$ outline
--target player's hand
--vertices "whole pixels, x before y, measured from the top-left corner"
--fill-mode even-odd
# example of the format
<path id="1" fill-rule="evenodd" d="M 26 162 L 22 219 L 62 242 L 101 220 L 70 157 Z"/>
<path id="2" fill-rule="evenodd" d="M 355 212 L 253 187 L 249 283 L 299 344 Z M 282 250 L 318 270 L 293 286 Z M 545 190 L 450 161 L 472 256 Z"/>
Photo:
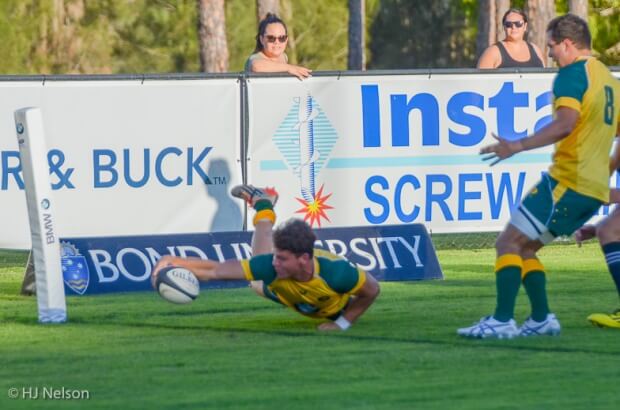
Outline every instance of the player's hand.
<path id="1" fill-rule="evenodd" d="M 582 243 L 585 241 L 590 239 L 596 236 L 596 229 L 595 225 L 584 225 L 574 233 L 575 240 L 578 246 L 581 247 Z"/>
<path id="2" fill-rule="evenodd" d="M 491 134 L 497 141 L 496 143 L 484 147 L 480 150 L 480 154 L 491 154 L 482 158 L 485 161 L 491 160 L 490 166 L 493 166 L 499 162 L 523 150 L 523 145 L 521 141 L 509 141 L 500 137 L 494 133 Z"/>
<path id="3" fill-rule="evenodd" d="M 317 326 L 317 330 L 326 332 L 329 331 L 342 331 L 342 330 L 336 323 L 332 322 L 325 322 Z"/>
<path id="4" fill-rule="evenodd" d="M 169 255 L 164 255 L 159 259 L 157 263 L 153 268 L 152 272 L 151 273 L 151 283 L 153 288 L 156 289 L 156 280 L 158 272 L 163 268 L 168 266 L 172 266 L 174 265 L 174 261 L 176 257 Z"/>
<path id="5" fill-rule="evenodd" d="M 303 80 L 310 77 L 312 72 L 310 69 L 300 66 L 289 64 L 288 63 L 288 68 L 287 72 L 292 75 L 296 77 L 300 80 Z"/>

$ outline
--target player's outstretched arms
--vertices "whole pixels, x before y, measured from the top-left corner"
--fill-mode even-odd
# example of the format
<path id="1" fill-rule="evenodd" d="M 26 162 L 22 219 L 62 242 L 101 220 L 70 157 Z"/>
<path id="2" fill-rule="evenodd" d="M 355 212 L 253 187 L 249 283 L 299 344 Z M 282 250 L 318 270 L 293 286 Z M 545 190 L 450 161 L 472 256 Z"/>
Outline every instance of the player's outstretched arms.
<path id="1" fill-rule="evenodd" d="M 321 331 L 338 331 L 347 329 L 374 303 L 380 292 L 380 288 L 379 284 L 373 276 L 367 273 L 366 281 L 351 300 L 349 305 L 341 316 L 333 322 L 326 322 L 319 325 L 317 329 Z"/>
<path id="2" fill-rule="evenodd" d="M 184 258 L 168 255 L 164 255 L 158 262 L 152 270 L 151 279 L 152 284 L 155 284 L 156 278 L 159 271 L 163 268 L 169 266 L 176 266 L 185 268 L 193 272 L 199 280 L 203 281 L 212 280 L 246 280 L 245 275 L 240 262 L 236 260 L 229 260 L 222 263 L 198 258 Z"/>

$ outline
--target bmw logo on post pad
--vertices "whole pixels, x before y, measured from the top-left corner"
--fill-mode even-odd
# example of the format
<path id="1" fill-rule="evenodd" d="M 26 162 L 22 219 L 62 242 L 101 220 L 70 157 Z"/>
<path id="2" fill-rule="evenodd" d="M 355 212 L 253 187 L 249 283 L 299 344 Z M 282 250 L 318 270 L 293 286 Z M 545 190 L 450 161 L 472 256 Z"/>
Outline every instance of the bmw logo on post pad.
<path id="1" fill-rule="evenodd" d="M 47 199 L 43 199 L 41 202 L 41 207 L 46 210 L 49 209 L 50 205 L 50 201 Z"/>

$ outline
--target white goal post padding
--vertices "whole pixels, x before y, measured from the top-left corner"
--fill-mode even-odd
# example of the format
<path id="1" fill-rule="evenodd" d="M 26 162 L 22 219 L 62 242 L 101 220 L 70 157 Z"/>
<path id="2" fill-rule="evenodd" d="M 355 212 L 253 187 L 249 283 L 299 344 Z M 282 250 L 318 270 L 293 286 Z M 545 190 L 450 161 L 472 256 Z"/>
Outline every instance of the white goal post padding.
<path id="1" fill-rule="evenodd" d="M 24 182 L 32 244 L 32 253 L 34 260 L 38 309 L 38 318 L 40 323 L 62 323 L 67 321 L 67 315 L 58 234 L 55 229 L 54 204 L 50 179 L 46 145 L 41 111 L 37 108 L 24 108 L 17 110 L 14 114 Z"/>

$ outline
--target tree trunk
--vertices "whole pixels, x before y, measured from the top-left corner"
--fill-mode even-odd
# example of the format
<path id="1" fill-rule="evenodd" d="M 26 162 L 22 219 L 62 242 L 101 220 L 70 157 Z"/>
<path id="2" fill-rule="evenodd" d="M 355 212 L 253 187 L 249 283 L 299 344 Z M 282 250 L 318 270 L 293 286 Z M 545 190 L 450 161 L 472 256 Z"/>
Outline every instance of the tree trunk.
<path id="1" fill-rule="evenodd" d="M 55 0 L 51 3 L 50 16 L 44 20 L 39 29 L 40 39 L 35 48 L 35 53 L 45 62 L 40 69 L 43 73 L 55 73 L 59 72 L 69 74 L 84 72 L 81 62 L 83 40 L 80 36 L 79 30 L 81 21 L 83 19 L 85 6 L 83 0 L 79 0 L 66 4 L 65 0 Z"/>
<path id="2" fill-rule="evenodd" d="M 546 29 L 548 22 L 556 16 L 555 4 L 553 0 L 527 0 L 526 11 L 528 15 L 528 41 L 529 41 L 537 45 L 546 59 L 545 66 L 550 67 L 552 64 L 552 59 L 548 55 L 548 50 L 546 46 Z"/>
<path id="3" fill-rule="evenodd" d="M 365 16 L 365 0 L 348 0 L 349 12 L 348 50 L 348 70 L 365 70 L 366 63 L 365 60 L 365 41 L 364 30 L 365 26 L 364 22 Z"/>
<path id="4" fill-rule="evenodd" d="M 504 15 L 510 8 L 510 0 L 497 0 L 495 8 L 495 19 L 496 35 L 495 42 L 500 41 L 505 39 L 505 31 L 503 25 L 502 19 Z"/>
<path id="5" fill-rule="evenodd" d="M 289 24 L 287 24 L 288 30 L 288 34 L 287 55 L 290 63 L 295 64 L 299 63 L 297 56 L 295 29 L 293 15 L 293 6 L 291 0 L 283 0 L 282 5 L 282 13 L 284 18 L 283 20 Z"/>
<path id="6" fill-rule="evenodd" d="M 495 42 L 496 38 L 495 15 L 495 0 L 479 0 L 478 3 L 479 7 L 478 22 L 478 31 L 476 41 L 476 61 L 488 47 Z"/>
<path id="7" fill-rule="evenodd" d="M 201 71 L 206 72 L 227 72 L 229 59 L 225 27 L 225 17 L 224 0 L 197 0 L 198 12 L 199 19 L 198 24 L 198 30 L 200 49 L 200 63 Z"/>
<path id="8" fill-rule="evenodd" d="M 257 17 L 258 23 L 265 17 L 267 13 L 272 13 L 279 16 L 279 0 L 256 0 L 257 13 Z"/>
<path id="9" fill-rule="evenodd" d="M 588 19 L 588 0 L 569 0 L 569 12 L 578 16 L 585 20 L 587 23 Z"/>

